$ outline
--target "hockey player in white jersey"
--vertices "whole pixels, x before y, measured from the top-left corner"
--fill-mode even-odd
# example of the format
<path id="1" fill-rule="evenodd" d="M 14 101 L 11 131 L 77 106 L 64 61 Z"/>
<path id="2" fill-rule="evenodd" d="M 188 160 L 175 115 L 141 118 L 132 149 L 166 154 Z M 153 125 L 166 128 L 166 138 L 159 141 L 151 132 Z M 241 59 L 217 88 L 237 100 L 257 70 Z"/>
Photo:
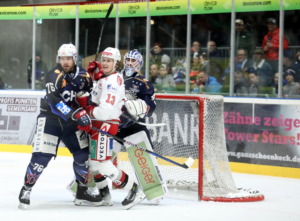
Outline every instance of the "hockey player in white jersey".
<path id="1" fill-rule="evenodd" d="M 152 144 L 149 131 L 146 126 L 140 124 L 137 122 L 141 122 L 145 123 L 145 116 L 151 116 L 156 107 L 153 85 L 142 76 L 141 71 L 143 64 L 143 56 L 136 50 L 131 50 L 124 55 L 124 68 L 122 72 L 125 82 L 126 99 L 124 107 L 122 109 L 123 113 L 121 119 L 119 130 L 116 136 L 127 141 L 144 146 L 148 150 L 153 151 Z M 114 153 L 117 153 L 122 147 L 123 144 L 127 151 L 127 152 L 140 186 L 147 198 L 149 200 L 156 203 L 160 201 L 167 192 L 167 188 L 160 172 L 156 158 L 146 152 L 140 150 L 125 143 L 124 144 L 114 141 L 113 146 Z M 108 196 L 110 196 L 107 180 L 100 174 L 93 176 L 98 186 L 102 183 L 102 186 L 106 185 L 103 190 L 100 190 L 103 201 L 104 204 Z M 123 202 L 129 201 L 130 202 L 134 196 L 133 194 L 129 194 Z"/>
<path id="2" fill-rule="evenodd" d="M 125 93 L 124 80 L 122 75 L 116 71 L 117 66 L 121 59 L 120 53 L 118 49 L 109 47 L 102 52 L 101 59 L 101 64 L 95 61 L 94 61 L 89 64 L 88 71 L 93 77 L 95 81 L 91 95 L 91 100 L 93 105 L 87 105 L 87 98 L 84 96 L 77 98 L 82 107 L 86 105 L 85 109 L 91 118 L 93 127 L 95 127 L 110 134 L 115 135 L 117 134 L 120 122 L 121 109 L 124 104 L 125 98 Z M 90 137 L 90 170 L 95 176 L 94 180 L 98 189 L 106 202 L 106 205 L 112 205 L 111 198 L 107 184 L 106 177 L 111 179 L 113 184 L 118 188 L 122 188 L 129 191 L 128 196 L 123 200 L 122 205 L 128 209 L 145 199 L 145 196 L 139 186 L 134 181 L 134 180 L 123 171 L 119 169 L 113 164 L 111 159 L 112 155 L 112 151 L 113 139 L 104 134 L 94 130 L 89 131 Z M 104 176 L 99 176 L 98 174 L 102 174 Z"/>

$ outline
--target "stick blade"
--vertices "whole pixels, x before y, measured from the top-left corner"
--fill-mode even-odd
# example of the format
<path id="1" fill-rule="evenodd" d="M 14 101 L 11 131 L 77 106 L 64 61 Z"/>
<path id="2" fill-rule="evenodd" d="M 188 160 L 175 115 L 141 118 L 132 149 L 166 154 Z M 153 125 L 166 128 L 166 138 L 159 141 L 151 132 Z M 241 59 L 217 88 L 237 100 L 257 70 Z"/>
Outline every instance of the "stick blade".
<path id="1" fill-rule="evenodd" d="M 191 157 L 187 158 L 189 159 L 183 164 L 187 167 L 184 168 L 190 168 L 194 162 L 195 160 Z"/>

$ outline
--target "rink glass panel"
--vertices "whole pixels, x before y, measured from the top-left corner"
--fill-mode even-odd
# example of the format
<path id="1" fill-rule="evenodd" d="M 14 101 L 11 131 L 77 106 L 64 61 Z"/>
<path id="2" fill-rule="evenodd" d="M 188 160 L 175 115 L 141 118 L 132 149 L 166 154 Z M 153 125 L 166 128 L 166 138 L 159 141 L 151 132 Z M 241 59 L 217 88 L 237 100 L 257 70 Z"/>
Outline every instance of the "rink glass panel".
<path id="1" fill-rule="evenodd" d="M 0 49 L 1 53 L 0 66 L 0 76 L 4 84 L 4 89 L 28 89 L 27 80 L 27 66 L 28 62 L 32 55 L 32 28 L 33 24 L 32 20 L 0 20 L 0 25 L 1 33 L 0 38 L 1 44 Z"/>

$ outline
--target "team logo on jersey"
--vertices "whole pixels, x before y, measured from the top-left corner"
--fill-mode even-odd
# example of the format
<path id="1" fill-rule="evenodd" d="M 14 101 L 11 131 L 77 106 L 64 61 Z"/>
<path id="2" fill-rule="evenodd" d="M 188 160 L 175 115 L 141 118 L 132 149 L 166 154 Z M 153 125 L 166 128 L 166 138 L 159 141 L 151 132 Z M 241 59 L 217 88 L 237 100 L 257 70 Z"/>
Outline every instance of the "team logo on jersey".
<path id="1" fill-rule="evenodd" d="M 62 101 L 60 101 L 60 102 L 56 104 L 57 109 L 62 113 L 62 114 L 67 115 L 72 109 L 68 106 Z"/>
<path id="2" fill-rule="evenodd" d="M 67 83 L 65 79 L 62 80 L 61 88 L 62 88 L 66 87 Z"/>
<path id="3" fill-rule="evenodd" d="M 107 90 L 112 91 L 117 91 L 117 88 L 114 87 L 110 84 L 107 85 Z"/>
<path id="4" fill-rule="evenodd" d="M 124 84 L 123 83 L 123 79 L 119 76 L 117 76 L 117 83 L 120 85 Z"/>

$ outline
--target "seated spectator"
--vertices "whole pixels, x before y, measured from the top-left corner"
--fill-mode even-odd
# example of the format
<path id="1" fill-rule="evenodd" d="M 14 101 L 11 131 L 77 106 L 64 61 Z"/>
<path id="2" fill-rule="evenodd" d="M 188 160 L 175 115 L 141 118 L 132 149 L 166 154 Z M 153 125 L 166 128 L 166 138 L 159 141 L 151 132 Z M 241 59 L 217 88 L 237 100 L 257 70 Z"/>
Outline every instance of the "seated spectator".
<path id="1" fill-rule="evenodd" d="M 179 59 L 176 62 L 174 67 L 172 67 L 172 69 L 173 77 L 176 83 L 176 85 L 180 84 L 184 84 L 185 83 L 186 73 L 186 66 L 187 68 L 186 61 L 186 57 Z"/>
<path id="2" fill-rule="evenodd" d="M 46 63 L 41 59 L 41 54 L 38 52 L 36 52 L 35 65 L 36 70 L 35 71 L 35 85 L 36 89 L 45 89 L 45 78 L 48 71 Z M 32 59 L 30 59 L 27 66 L 27 80 L 29 88 L 31 88 L 32 80 Z"/>
<path id="3" fill-rule="evenodd" d="M 253 67 L 258 75 L 260 80 L 259 84 L 262 86 L 271 86 L 273 78 L 273 70 L 270 64 L 266 61 L 264 57 L 264 53 L 262 49 L 257 49 L 254 51 L 253 60 Z"/>
<path id="4" fill-rule="evenodd" d="M 159 67 L 161 64 L 165 64 L 169 65 L 171 64 L 171 60 L 168 54 L 163 50 L 162 45 L 160 42 L 155 42 L 157 43 L 154 43 L 152 48 L 150 52 L 150 64 L 154 64 L 152 63 L 158 64 Z"/>
<path id="5" fill-rule="evenodd" d="M 199 56 L 195 56 L 197 57 L 193 58 L 193 61 L 191 66 L 190 77 L 190 83 L 192 83 L 192 84 L 196 82 L 196 80 L 197 76 L 201 69 L 201 65 L 200 58 Z"/>
<path id="6" fill-rule="evenodd" d="M 246 49 L 238 49 L 237 52 L 237 59 L 235 65 L 235 69 L 240 69 L 244 71 L 247 71 L 248 68 L 253 66 L 253 61 L 249 59 L 248 58 L 248 54 Z"/>
<path id="7" fill-rule="evenodd" d="M 277 71 L 274 75 L 271 86 L 273 87 L 273 95 L 278 95 L 278 88 L 279 74 Z"/>
<path id="8" fill-rule="evenodd" d="M 248 96 L 248 93 L 247 82 L 243 75 L 244 75 L 242 70 L 240 69 L 236 69 L 234 73 L 234 92 L 235 96 L 239 96 L 240 97 L 244 96 Z"/>
<path id="9" fill-rule="evenodd" d="M 218 50 L 216 43 L 216 42 L 212 40 L 207 42 L 207 55 L 208 59 L 212 61 L 213 60 L 217 63 L 222 67 L 224 67 L 226 64 L 226 59 L 225 57 L 220 50 Z"/>
<path id="10" fill-rule="evenodd" d="M 223 71 L 221 66 L 216 62 L 213 60 L 208 59 L 207 53 L 205 52 L 201 54 L 200 55 L 201 70 L 205 70 L 209 75 L 214 77 L 220 82 L 221 80 Z"/>
<path id="11" fill-rule="evenodd" d="M 283 57 L 283 67 L 284 71 L 291 69 L 295 71 L 295 82 L 299 82 L 300 80 L 300 63 L 299 63 L 295 60 L 295 56 L 291 53 L 293 52 L 289 50 L 284 50 Z"/>
<path id="12" fill-rule="evenodd" d="M 215 77 L 211 76 L 204 70 L 200 70 L 200 71 L 197 76 L 196 83 L 192 86 L 194 86 L 193 91 L 194 93 L 198 91 L 201 92 L 216 93 L 220 93 L 222 88 L 222 85 L 217 81 Z"/>
<path id="13" fill-rule="evenodd" d="M 300 49 L 298 49 L 295 55 L 295 63 L 298 64 L 300 63 Z"/>
<path id="14" fill-rule="evenodd" d="M 154 87 L 155 86 L 156 90 L 157 88 L 156 92 L 161 92 L 172 91 L 175 89 L 176 85 L 176 84 L 173 78 L 172 74 L 169 73 L 169 68 L 166 64 L 162 64 L 160 67 L 159 72 L 159 77 L 156 79 Z"/>
<path id="15" fill-rule="evenodd" d="M 201 45 L 199 41 L 194 41 L 192 42 L 191 53 L 191 59 L 197 57 L 199 57 L 202 52 Z"/>
<path id="16" fill-rule="evenodd" d="M 0 89 L 5 89 L 5 84 L 3 80 L 2 79 L 2 75 L 5 75 L 5 73 L 4 69 L 0 69 Z"/>
<path id="17" fill-rule="evenodd" d="M 155 83 L 155 81 L 159 75 L 159 66 L 156 64 L 151 64 L 150 67 L 150 77 L 149 81 L 153 84 Z"/>
<path id="18" fill-rule="evenodd" d="M 284 76 L 287 83 L 283 86 L 282 91 L 283 97 L 289 98 L 298 97 L 299 93 L 299 83 L 294 81 L 295 77 L 295 71 L 291 69 L 287 69 Z"/>
<path id="19" fill-rule="evenodd" d="M 251 97 L 257 97 L 259 93 L 259 77 L 255 70 L 253 69 L 255 68 L 249 68 L 248 71 L 248 95 Z"/>

